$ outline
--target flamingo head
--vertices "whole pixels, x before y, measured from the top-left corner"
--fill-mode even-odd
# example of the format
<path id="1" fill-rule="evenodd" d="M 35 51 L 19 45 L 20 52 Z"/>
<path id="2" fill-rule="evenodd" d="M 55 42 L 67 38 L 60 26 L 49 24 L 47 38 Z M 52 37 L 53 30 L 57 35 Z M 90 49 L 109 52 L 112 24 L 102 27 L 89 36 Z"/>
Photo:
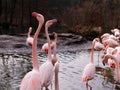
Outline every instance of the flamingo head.
<path id="1" fill-rule="evenodd" d="M 56 32 L 53 32 L 54 36 L 54 38 L 57 38 L 58 36 Z"/>
<path id="2" fill-rule="evenodd" d="M 38 21 L 43 23 L 44 21 L 44 16 L 43 15 L 36 12 L 34 12 L 33 11 L 32 16 L 37 18 Z"/>
<path id="3" fill-rule="evenodd" d="M 29 31 L 31 34 L 32 30 L 32 27 L 29 27 Z"/>
<path id="4" fill-rule="evenodd" d="M 58 21 L 56 20 L 58 19 L 51 19 L 53 20 L 48 20 L 45 25 L 48 27 L 49 27 Z"/>

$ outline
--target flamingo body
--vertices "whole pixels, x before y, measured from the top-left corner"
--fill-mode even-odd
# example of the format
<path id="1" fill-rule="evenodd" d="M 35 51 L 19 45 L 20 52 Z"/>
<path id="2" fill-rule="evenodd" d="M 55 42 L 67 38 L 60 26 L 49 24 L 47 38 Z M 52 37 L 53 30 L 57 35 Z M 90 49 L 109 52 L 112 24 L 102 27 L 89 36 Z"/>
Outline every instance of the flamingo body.
<path id="1" fill-rule="evenodd" d="M 49 61 L 46 61 L 44 64 L 43 63 L 39 69 L 40 78 L 42 86 L 48 87 L 49 85 L 52 81 L 54 72 L 53 68 L 53 64 Z"/>
<path id="2" fill-rule="evenodd" d="M 93 79 L 95 74 L 95 65 L 92 63 L 90 63 L 86 65 L 84 69 L 83 74 L 82 80 L 83 82 L 87 82 L 89 80 Z"/>
<path id="3" fill-rule="evenodd" d="M 98 42 L 96 42 L 94 48 L 97 50 L 104 50 L 105 48 L 105 47 L 102 43 Z"/>
<path id="4" fill-rule="evenodd" d="M 26 40 L 26 44 L 30 46 L 34 45 L 33 44 L 33 38 L 32 37 L 28 37 Z"/>
<path id="5" fill-rule="evenodd" d="M 20 87 L 20 90 L 41 90 L 41 82 L 39 74 L 38 57 L 37 59 L 37 39 L 40 31 L 44 22 L 44 18 L 43 15 L 40 14 L 36 12 L 33 12 L 32 14 L 35 18 L 36 16 L 36 18 L 39 22 L 39 24 L 34 36 L 33 43 L 31 44 L 32 46 L 32 55 L 33 67 L 32 71 L 28 72 L 24 77 L 22 80 Z M 31 27 L 30 30 L 28 31 L 30 31 L 28 35 L 28 38 L 31 36 L 29 35 L 31 31 Z"/>
<path id="6" fill-rule="evenodd" d="M 41 84 L 40 79 L 39 72 L 33 69 L 33 70 L 27 73 L 22 80 L 20 90 L 41 90 Z"/>

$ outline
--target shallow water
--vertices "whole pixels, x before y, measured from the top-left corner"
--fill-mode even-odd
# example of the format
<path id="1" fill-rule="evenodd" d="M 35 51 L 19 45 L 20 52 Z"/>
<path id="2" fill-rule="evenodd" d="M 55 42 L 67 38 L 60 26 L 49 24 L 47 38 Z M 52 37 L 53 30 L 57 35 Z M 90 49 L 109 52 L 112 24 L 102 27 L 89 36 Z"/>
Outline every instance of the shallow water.
<path id="1" fill-rule="evenodd" d="M 84 84 L 81 80 L 82 74 L 84 67 L 88 62 L 89 64 L 90 56 L 90 50 L 84 50 L 85 51 L 66 52 L 68 51 L 64 52 L 61 51 L 57 53 L 57 56 L 60 63 L 59 76 L 59 90 L 86 90 L 85 82 Z M 31 70 L 32 68 L 31 54 L 0 54 L 0 90 L 19 90 L 19 87 L 21 80 L 27 72 Z M 89 82 L 90 85 L 92 86 L 93 90 L 112 90 L 113 87 L 114 89 L 116 85 L 120 85 L 120 84 L 116 84 L 114 85 L 110 82 L 104 85 L 102 84 L 104 80 L 104 79 L 103 75 L 100 74 L 102 73 L 97 71 L 94 79 Z M 98 51 L 95 51 L 94 56 L 95 57 L 94 59 L 96 67 L 103 67 L 102 62 L 101 64 L 101 59 L 104 53 L 100 52 L 99 63 L 98 62 Z M 45 62 L 46 60 L 46 55 L 42 53 L 39 53 L 39 64 L 41 64 Z M 52 88 L 50 87 L 49 86 L 50 90 L 55 90 L 54 89 L 54 85 L 53 83 Z"/>

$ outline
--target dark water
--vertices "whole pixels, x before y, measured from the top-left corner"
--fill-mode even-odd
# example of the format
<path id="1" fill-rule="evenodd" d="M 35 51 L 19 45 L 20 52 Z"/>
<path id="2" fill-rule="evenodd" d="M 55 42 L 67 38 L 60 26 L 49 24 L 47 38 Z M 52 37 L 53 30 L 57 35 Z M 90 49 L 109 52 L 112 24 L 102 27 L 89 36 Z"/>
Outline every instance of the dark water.
<path id="1" fill-rule="evenodd" d="M 59 80 L 59 90 L 86 90 L 86 88 L 85 83 L 84 83 L 81 81 L 82 75 L 83 70 L 85 65 L 88 63 L 89 63 L 90 57 L 90 50 L 85 50 L 85 51 L 67 52 L 62 52 L 62 51 L 57 53 L 58 59 L 60 62 Z M 0 54 L 0 90 L 19 90 L 19 87 L 21 80 L 27 72 L 31 70 L 32 68 L 31 54 Z M 101 74 L 101 67 L 104 68 L 101 62 L 101 59 L 103 55 L 102 52 L 100 53 L 99 62 L 98 64 L 98 51 L 95 51 L 94 58 L 95 56 L 95 64 L 98 71 L 96 71 L 96 74 L 94 79 L 89 82 L 89 83 L 93 88 L 93 90 L 115 90 L 112 88 L 115 88 L 120 85 L 120 84 L 114 84 L 110 81 L 109 81 L 106 83 L 102 84 L 105 80 L 104 81 L 104 76 L 102 75 Z M 46 57 L 45 54 L 41 53 L 39 53 L 39 64 L 41 64 L 45 62 L 46 61 Z M 50 90 L 55 90 L 54 89 L 54 85 L 53 83 L 52 89 L 49 86 Z M 120 89 L 116 89 L 116 90 L 120 90 Z M 100 68 L 98 68 L 99 66 Z"/>

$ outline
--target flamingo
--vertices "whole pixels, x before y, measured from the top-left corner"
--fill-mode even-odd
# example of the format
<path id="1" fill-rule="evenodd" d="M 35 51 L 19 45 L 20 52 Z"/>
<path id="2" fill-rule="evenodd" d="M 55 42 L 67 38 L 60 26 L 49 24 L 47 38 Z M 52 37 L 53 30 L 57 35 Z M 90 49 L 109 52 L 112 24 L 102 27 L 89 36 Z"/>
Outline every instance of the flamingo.
<path id="1" fill-rule="evenodd" d="M 82 81 L 86 83 L 86 86 L 87 90 L 88 90 L 88 85 L 90 88 L 90 90 L 92 90 L 92 88 L 88 83 L 88 81 L 93 79 L 95 74 L 95 70 L 94 59 L 93 54 L 94 56 L 94 46 L 97 39 L 95 38 L 92 43 L 91 55 L 91 59 L 89 64 L 86 65 L 83 72 Z"/>
<path id="2" fill-rule="evenodd" d="M 39 69 L 39 73 L 42 86 L 43 87 L 47 88 L 45 89 L 48 90 L 48 87 L 52 82 L 54 72 L 54 68 L 52 63 L 51 50 L 50 43 L 50 39 L 48 33 L 48 28 L 53 24 L 58 21 L 55 19 L 51 19 L 53 20 L 48 20 L 45 24 L 45 31 L 47 39 L 48 45 L 48 52 L 47 61 L 40 66 Z"/>
<path id="3" fill-rule="evenodd" d="M 116 29 L 112 29 L 111 31 L 117 38 L 120 34 L 120 33 L 119 29 L 115 28 Z"/>
<path id="4" fill-rule="evenodd" d="M 101 43 L 99 38 L 96 38 L 96 43 L 95 41 L 94 49 L 98 50 L 99 51 L 98 56 L 98 64 L 99 66 L 99 61 L 100 51 L 104 51 L 105 50 L 105 46 Z"/>
<path id="5" fill-rule="evenodd" d="M 108 33 L 104 33 L 101 37 L 102 38 L 100 39 L 107 38 L 111 35 Z"/>
<path id="6" fill-rule="evenodd" d="M 43 44 L 42 49 L 43 52 L 44 50 L 47 55 L 48 53 L 48 43 L 44 43 L 46 44 Z M 52 42 L 50 45 L 52 50 L 54 48 L 54 44 L 56 43 Z"/>
<path id="7" fill-rule="evenodd" d="M 33 44 L 33 37 L 30 36 L 30 35 L 32 31 L 32 27 L 29 28 L 28 36 L 26 40 L 26 44 L 30 46 L 34 45 Z"/>
<path id="8" fill-rule="evenodd" d="M 22 80 L 20 87 L 20 90 L 41 90 L 41 82 L 39 74 L 38 57 L 37 59 L 37 39 L 42 26 L 44 22 L 44 18 L 43 15 L 40 14 L 36 12 L 34 12 L 33 11 L 32 16 L 36 17 L 36 18 L 39 22 L 39 24 L 34 36 L 32 48 L 32 54 L 33 68 L 31 71 L 26 74 Z"/>
<path id="9" fill-rule="evenodd" d="M 52 62 L 54 66 L 55 78 L 55 90 L 59 90 L 59 82 L 58 78 L 59 66 L 59 62 L 56 55 L 56 49 L 57 37 L 57 33 L 54 32 L 54 38 L 55 36 L 54 45 L 54 52 L 52 56 Z"/>
<path id="10" fill-rule="evenodd" d="M 120 58 L 115 57 L 115 56 L 110 54 L 106 54 L 103 59 L 106 60 L 109 58 L 111 58 L 111 60 L 115 61 L 116 65 L 116 71 L 118 80 L 120 81 L 120 72 L 118 59 Z"/>
<path id="11" fill-rule="evenodd" d="M 57 59 L 57 56 L 56 56 L 56 43 L 57 43 L 57 33 L 53 32 L 55 38 L 55 40 L 52 42 L 52 45 L 51 45 L 53 47 L 54 51 L 52 55 L 52 63 L 54 67 L 54 72 L 55 72 L 55 90 L 59 90 L 58 73 L 59 72 L 59 63 Z M 48 54 L 48 43 L 45 43 L 43 46 L 45 46 L 43 49 L 47 55 Z M 45 45 L 46 45 L 46 46 Z M 53 46 L 52 45 L 53 45 Z"/>
<path id="12" fill-rule="evenodd" d="M 111 47 L 107 46 L 105 52 L 105 54 L 111 54 L 112 55 L 115 51 L 115 49 Z M 108 60 L 108 66 L 112 68 L 115 68 L 115 62 L 113 60 L 109 59 Z M 106 60 L 103 59 L 102 62 L 105 67 L 105 63 L 107 63 Z"/>

